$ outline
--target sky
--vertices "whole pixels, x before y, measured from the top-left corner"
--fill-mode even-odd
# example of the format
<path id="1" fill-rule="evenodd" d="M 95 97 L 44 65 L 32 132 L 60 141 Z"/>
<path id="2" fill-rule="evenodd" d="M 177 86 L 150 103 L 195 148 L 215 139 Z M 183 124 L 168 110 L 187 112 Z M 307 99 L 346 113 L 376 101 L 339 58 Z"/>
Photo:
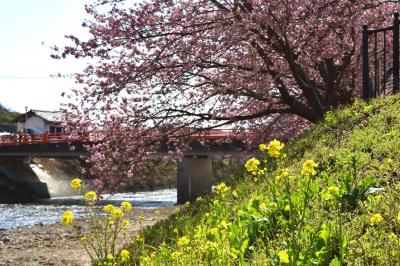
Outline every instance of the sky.
<path id="1" fill-rule="evenodd" d="M 81 71 L 85 67 L 85 63 L 79 60 L 71 58 L 63 60 L 55 60 L 50 57 L 51 51 L 50 47 L 56 45 L 61 47 L 69 42 L 63 36 L 69 33 L 84 38 L 88 36 L 86 29 L 82 28 L 81 24 L 84 19 L 88 17 L 83 6 L 92 0 L 0 0 L 0 104 L 14 111 L 24 112 L 26 106 L 28 109 L 57 110 L 63 100 L 60 93 L 69 91 L 75 84 L 73 78 L 51 78 L 50 75 L 63 74 L 70 74 Z"/>

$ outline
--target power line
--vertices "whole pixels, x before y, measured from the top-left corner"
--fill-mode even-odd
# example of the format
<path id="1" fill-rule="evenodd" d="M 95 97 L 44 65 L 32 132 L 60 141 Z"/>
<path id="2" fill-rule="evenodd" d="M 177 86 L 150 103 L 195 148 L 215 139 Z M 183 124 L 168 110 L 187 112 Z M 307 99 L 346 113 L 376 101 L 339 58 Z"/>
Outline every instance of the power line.
<path id="1" fill-rule="evenodd" d="M 0 76 L 0 79 L 71 79 L 75 77 L 69 76 L 36 76 Z"/>

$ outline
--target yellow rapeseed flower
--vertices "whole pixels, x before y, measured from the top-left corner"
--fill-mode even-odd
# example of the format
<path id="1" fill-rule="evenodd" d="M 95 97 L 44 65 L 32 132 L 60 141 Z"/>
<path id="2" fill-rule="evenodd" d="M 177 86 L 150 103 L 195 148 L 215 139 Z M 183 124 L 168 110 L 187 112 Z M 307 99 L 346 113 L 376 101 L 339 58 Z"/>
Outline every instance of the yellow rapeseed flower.
<path id="1" fill-rule="evenodd" d="M 374 214 L 370 219 L 370 223 L 371 225 L 375 225 L 383 221 L 383 217 L 379 214 Z"/>
<path id="2" fill-rule="evenodd" d="M 109 261 L 113 260 L 114 257 L 110 252 L 107 256 L 107 260 L 111 260 Z"/>
<path id="3" fill-rule="evenodd" d="M 209 228 L 209 232 L 210 234 L 215 236 L 218 235 L 218 229 L 214 227 L 210 229 Z"/>
<path id="4" fill-rule="evenodd" d="M 187 246 L 190 242 L 189 238 L 185 237 L 187 236 L 182 236 L 182 237 L 178 239 L 177 243 L 178 247 L 183 247 Z"/>
<path id="5" fill-rule="evenodd" d="M 282 250 L 278 252 L 278 256 L 280 261 L 280 263 L 289 263 L 289 256 L 286 250 Z"/>
<path id="6" fill-rule="evenodd" d="M 160 213 L 160 211 L 159 210 L 155 210 L 154 213 L 155 215 L 159 215 Z"/>
<path id="7" fill-rule="evenodd" d="M 388 239 L 394 241 L 398 241 L 398 238 L 396 234 L 392 232 L 389 234 L 388 235 Z"/>
<path id="8" fill-rule="evenodd" d="M 228 225 L 226 221 L 224 220 L 223 219 L 220 223 L 220 226 L 223 228 L 227 229 L 228 227 Z"/>
<path id="9" fill-rule="evenodd" d="M 273 158 L 277 158 L 281 155 L 281 151 L 285 146 L 285 144 L 275 139 L 269 143 L 267 147 L 268 153 L 269 156 Z"/>
<path id="10" fill-rule="evenodd" d="M 339 187 L 335 186 L 329 186 L 327 190 L 330 194 L 335 195 L 339 195 L 340 190 Z"/>
<path id="11" fill-rule="evenodd" d="M 127 226 L 129 224 L 129 220 L 125 219 L 124 221 L 123 219 L 123 226 Z"/>
<path id="12" fill-rule="evenodd" d="M 125 212 L 127 212 L 131 210 L 132 209 L 132 205 L 128 202 L 125 201 L 121 203 L 121 209 Z"/>
<path id="13" fill-rule="evenodd" d="M 187 209 L 190 205 L 190 201 L 186 201 L 184 204 L 184 205 Z"/>
<path id="14" fill-rule="evenodd" d="M 245 168 L 246 168 L 248 172 L 252 172 L 257 170 L 258 166 L 260 165 L 260 161 L 259 160 L 255 158 L 252 158 L 248 160 L 245 164 Z"/>
<path id="15" fill-rule="evenodd" d="M 259 144 L 259 149 L 262 153 L 263 152 L 267 150 L 267 145 L 265 144 Z"/>
<path id="16" fill-rule="evenodd" d="M 120 209 L 115 209 L 112 213 L 112 217 L 116 219 L 119 219 L 124 217 L 124 215 L 123 211 L 119 210 Z"/>
<path id="17" fill-rule="evenodd" d="M 230 190 L 230 187 L 226 186 L 227 185 L 223 182 L 221 183 L 215 187 L 215 192 L 220 195 L 225 193 Z"/>
<path id="18" fill-rule="evenodd" d="M 70 185 L 73 190 L 78 191 L 82 188 L 82 183 L 81 179 L 77 178 L 76 178 L 72 180 Z"/>
<path id="19" fill-rule="evenodd" d="M 213 242 L 208 240 L 204 245 L 204 249 L 207 251 L 208 251 L 212 249 L 214 250 L 216 247 L 217 246 L 216 243 Z"/>
<path id="20" fill-rule="evenodd" d="M 108 204 L 103 207 L 103 211 L 104 211 L 111 214 L 112 213 L 117 209 L 111 204 Z"/>
<path id="21" fill-rule="evenodd" d="M 171 253 L 171 258 L 175 260 L 183 255 L 183 253 L 179 251 L 175 251 Z"/>
<path id="22" fill-rule="evenodd" d="M 96 192 L 92 191 L 87 192 L 84 196 L 84 200 L 85 198 L 86 203 L 91 204 L 93 204 L 96 199 L 97 195 L 96 196 Z"/>
<path id="23" fill-rule="evenodd" d="M 70 211 L 65 211 L 63 214 L 61 221 L 61 224 L 66 225 L 70 225 L 73 221 L 73 217 L 74 219 L 73 213 Z"/>
<path id="24" fill-rule="evenodd" d="M 327 191 L 326 191 L 322 193 L 321 198 L 322 201 L 328 201 L 332 199 L 333 199 L 333 195 Z"/>
<path id="25" fill-rule="evenodd" d="M 81 237 L 80 240 L 82 241 L 86 241 L 87 239 L 87 237 L 83 236 L 85 237 Z"/>
<path id="26" fill-rule="evenodd" d="M 124 249 L 122 249 L 120 253 L 120 258 L 121 256 L 122 261 L 128 261 L 130 256 L 130 252 L 128 250 Z"/>
<path id="27" fill-rule="evenodd" d="M 234 198 L 238 198 L 238 193 L 234 190 L 232 193 L 232 194 Z"/>
<path id="28" fill-rule="evenodd" d="M 306 175 L 308 175 L 315 176 L 317 172 L 316 172 L 315 168 L 319 165 L 312 160 L 308 160 L 304 162 L 303 165 L 301 172 L 301 174 Z"/>
<path id="29" fill-rule="evenodd" d="M 267 207 L 265 203 L 263 201 L 259 206 L 260 210 L 262 211 L 266 211 L 267 209 Z"/>

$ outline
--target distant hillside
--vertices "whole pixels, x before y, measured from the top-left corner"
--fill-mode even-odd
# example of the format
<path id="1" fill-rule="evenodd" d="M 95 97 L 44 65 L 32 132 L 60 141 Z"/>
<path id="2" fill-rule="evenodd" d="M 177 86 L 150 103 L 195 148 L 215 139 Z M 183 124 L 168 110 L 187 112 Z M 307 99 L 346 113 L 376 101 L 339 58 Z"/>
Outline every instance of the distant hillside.
<path id="1" fill-rule="evenodd" d="M 0 123 L 9 123 L 18 116 L 21 114 L 17 112 L 12 112 L 10 111 L 6 108 L 0 104 Z"/>
<path id="2" fill-rule="evenodd" d="M 9 111 L 9 110 L 0 104 L 0 133 L 1 131 L 10 132 L 15 132 L 16 130 L 16 126 L 12 122 L 16 117 L 20 115 L 20 113 L 16 112 Z"/>

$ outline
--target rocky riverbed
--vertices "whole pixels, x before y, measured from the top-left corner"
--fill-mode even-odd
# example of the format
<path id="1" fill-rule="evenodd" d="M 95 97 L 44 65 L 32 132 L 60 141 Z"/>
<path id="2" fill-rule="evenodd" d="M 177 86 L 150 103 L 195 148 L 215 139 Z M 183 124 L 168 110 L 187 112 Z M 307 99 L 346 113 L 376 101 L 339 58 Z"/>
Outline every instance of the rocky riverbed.
<path id="1" fill-rule="evenodd" d="M 59 224 L 41 225 L 0 231 L 0 265 L 14 266 L 19 265 L 33 266 L 40 265 L 70 265 L 77 266 L 90 265 L 90 258 L 85 252 L 79 241 L 73 237 L 70 230 L 66 227 Z M 158 221 L 167 217 L 178 209 L 174 206 L 159 209 L 159 213 L 154 210 L 140 210 L 132 212 L 131 217 L 131 221 L 128 227 L 129 235 L 131 237 L 138 233 L 142 227 L 153 225 Z M 143 221 L 139 221 L 138 216 L 144 216 Z M 80 223 L 85 223 L 85 220 L 81 220 Z"/>

